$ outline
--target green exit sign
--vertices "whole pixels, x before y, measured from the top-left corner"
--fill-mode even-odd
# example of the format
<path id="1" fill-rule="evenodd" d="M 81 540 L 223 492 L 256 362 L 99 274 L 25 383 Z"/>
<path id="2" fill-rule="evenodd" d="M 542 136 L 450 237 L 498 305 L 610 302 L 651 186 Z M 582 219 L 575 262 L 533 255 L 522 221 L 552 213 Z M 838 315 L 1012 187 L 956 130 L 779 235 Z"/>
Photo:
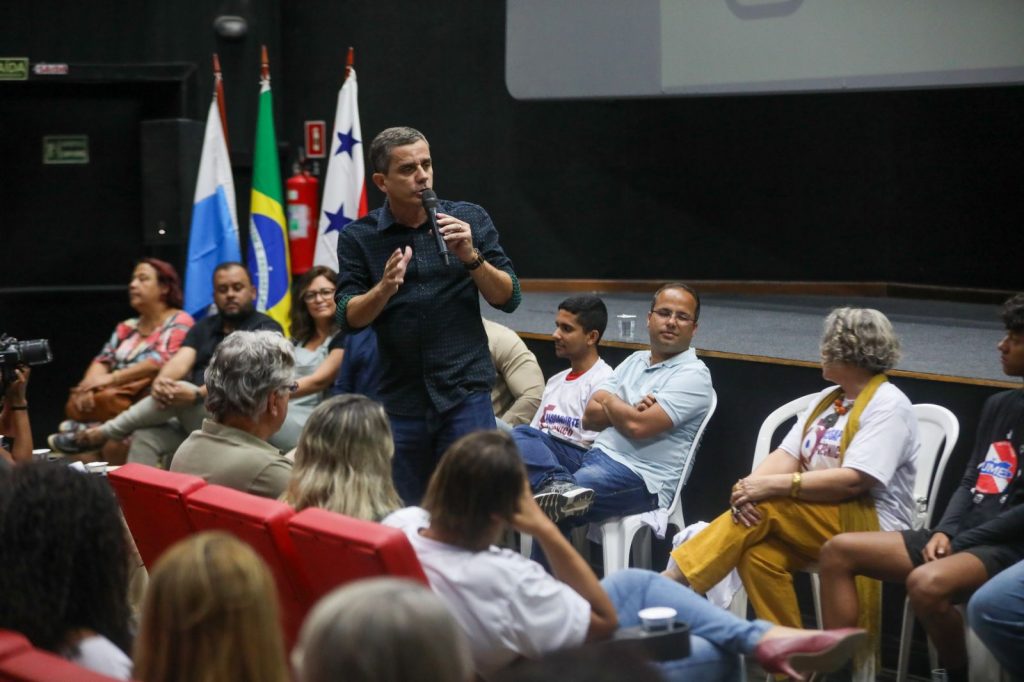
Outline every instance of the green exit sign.
<path id="1" fill-rule="evenodd" d="M 0 80 L 28 80 L 29 62 L 28 57 L 0 57 Z"/>
<path id="2" fill-rule="evenodd" d="M 89 164 L 89 158 L 88 135 L 49 135 L 43 137 L 43 164 Z"/>

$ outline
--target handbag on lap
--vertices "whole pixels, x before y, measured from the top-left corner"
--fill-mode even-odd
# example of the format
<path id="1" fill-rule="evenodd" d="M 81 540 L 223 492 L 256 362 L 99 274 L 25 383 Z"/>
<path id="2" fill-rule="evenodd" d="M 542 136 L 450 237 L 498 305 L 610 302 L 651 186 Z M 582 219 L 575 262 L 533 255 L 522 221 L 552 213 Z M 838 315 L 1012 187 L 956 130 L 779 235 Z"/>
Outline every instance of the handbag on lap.
<path id="1" fill-rule="evenodd" d="M 81 422 L 107 421 L 121 413 L 146 394 L 148 388 L 152 381 L 152 377 L 137 380 L 123 385 L 111 386 L 93 392 L 93 407 L 89 410 L 79 410 L 75 403 L 74 396 L 70 395 L 65 407 L 66 417 L 70 419 Z"/>

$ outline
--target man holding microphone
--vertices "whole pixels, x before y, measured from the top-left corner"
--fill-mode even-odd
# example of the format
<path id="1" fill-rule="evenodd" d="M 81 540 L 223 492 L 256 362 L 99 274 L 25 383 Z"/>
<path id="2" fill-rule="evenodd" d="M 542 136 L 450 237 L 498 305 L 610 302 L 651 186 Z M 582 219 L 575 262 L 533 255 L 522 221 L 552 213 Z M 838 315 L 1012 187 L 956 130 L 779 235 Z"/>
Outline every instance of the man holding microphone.
<path id="1" fill-rule="evenodd" d="M 513 312 L 522 298 L 511 261 L 499 245 L 497 232 L 485 209 L 467 202 L 438 201 L 432 191 L 433 171 L 429 146 L 423 134 L 409 127 L 384 129 L 372 142 L 370 150 L 373 183 L 386 195 L 385 205 L 344 227 L 338 239 L 339 280 L 337 290 L 338 322 L 346 332 L 372 325 L 378 336 L 381 371 L 380 397 L 390 419 L 395 442 L 394 478 L 398 492 L 407 504 L 417 504 L 438 459 L 448 446 L 465 433 L 496 427 L 489 395 L 495 376 L 479 311 L 479 296 L 505 312 Z"/>

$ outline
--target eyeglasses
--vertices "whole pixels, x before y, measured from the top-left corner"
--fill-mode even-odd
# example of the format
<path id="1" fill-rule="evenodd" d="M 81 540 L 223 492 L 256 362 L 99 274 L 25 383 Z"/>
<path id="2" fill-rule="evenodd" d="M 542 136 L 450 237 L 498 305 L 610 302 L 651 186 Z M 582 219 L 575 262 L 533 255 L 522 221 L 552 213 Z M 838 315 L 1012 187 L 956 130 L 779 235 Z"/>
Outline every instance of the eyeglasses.
<path id="1" fill-rule="evenodd" d="M 651 312 L 658 317 L 664 320 L 667 320 L 673 317 L 681 324 L 691 323 L 695 321 L 692 316 L 685 312 L 674 312 L 668 309 L 660 308 L 661 309 L 652 310 Z"/>
<path id="2" fill-rule="evenodd" d="M 307 290 L 302 296 L 303 301 L 307 302 L 311 302 L 319 298 L 329 299 L 333 296 L 336 290 L 335 288 L 324 288 L 317 290 Z"/>
<path id="3" fill-rule="evenodd" d="M 282 386 L 280 390 L 287 390 L 291 394 L 296 393 L 299 388 L 298 382 L 291 382 L 293 383 L 283 386 Z"/>

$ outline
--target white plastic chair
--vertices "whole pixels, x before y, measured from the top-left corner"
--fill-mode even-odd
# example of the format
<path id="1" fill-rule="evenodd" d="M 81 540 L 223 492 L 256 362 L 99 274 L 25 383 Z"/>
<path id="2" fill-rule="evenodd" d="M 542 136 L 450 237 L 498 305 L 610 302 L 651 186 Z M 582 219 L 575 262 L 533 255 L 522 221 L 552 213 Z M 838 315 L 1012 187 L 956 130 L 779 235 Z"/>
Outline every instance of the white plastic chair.
<path id="1" fill-rule="evenodd" d="M 779 427 L 805 410 L 820 394 L 816 392 L 802 396 L 788 402 L 771 412 L 764 420 L 759 430 L 754 449 L 752 471 L 758 467 L 771 451 L 772 447 L 772 439 Z M 746 619 L 748 602 L 745 590 L 741 587 L 734 596 L 729 609 L 738 617 Z M 820 622 L 821 618 L 818 594 L 819 586 L 815 584 L 814 589 L 816 614 Z M 817 577 L 816 572 L 812 577 L 812 583 Z"/>
<path id="2" fill-rule="evenodd" d="M 917 459 L 918 472 L 914 487 L 914 498 L 916 507 L 913 523 L 913 528 L 931 527 L 936 520 L 933 499 L 937 493 L 949 458 L 959 436 L 959 424 L 957 418 L 950 410 L 935 404 L 915 404 L 914 410 L 918 420 L 918 434 L 920 446 Z M 915 618 L 908 597 L 904 604 L 897 673 L 897 682 L 906 682 L 909 664 L 909 656 Z M 937 667 L 935 654 L 929 642 L 930 659 L 933 669 Z"/>
<path id="3" fill-rule="evenodd" d="M 918 421 L 918 432 L 917 473 L 913 492 L 916 507 L 913 520 L 914 528 L 931 525 L 934 511 L 933 499 L 938 490 L 947 462 L 959 436 L 959 424 L 954 414 L 946 408 L 931 404 L 915 404 L 913 409 Z M 780 425 L 806 408 L 819 394 L 811 394 L 787 403 L 770 414 L 762 425 L 755 448 L 753 470 L 767 455 L 771 446 L 771 437 Z M 907 599 L 904 610 L 899 659 L 897 671 L 897 682 L 905 682 L 909 658 L 909 653 L 914 617 Z M 822 620 L 820 596 L 820 581 L 816 564 L 804 569 L 810 574 L 817 622 L 821 628 Z M 747 599 L 745 591 L 741 588 L 733 598 L 730 609 L 737 616 L 745 618 L 747 613 Z"/>
<path id="4" fill-rule="evenodd" d="M 637 514 L 629 516 L 609 518 L 599 524 L 603 556 L 604 575 L 607 576 L 614 572 L 628 567 L 634 538 L 645 526 L 642 520 L 643 514 Z M 685 525 L 683 514 L 681 494 L 691 472 L 705 430 L 717 407 L 717 393 L 712 389 L 710 405 L 695 435 L 689 451 L 685 456 L 683 471 L 677 484 L 673 499 L 668 509 L 668 525 L 681 530 Z M 645 539 L 634 555 L 634 564 L 638 567 L 651 568 L 651 540 Z"/>

